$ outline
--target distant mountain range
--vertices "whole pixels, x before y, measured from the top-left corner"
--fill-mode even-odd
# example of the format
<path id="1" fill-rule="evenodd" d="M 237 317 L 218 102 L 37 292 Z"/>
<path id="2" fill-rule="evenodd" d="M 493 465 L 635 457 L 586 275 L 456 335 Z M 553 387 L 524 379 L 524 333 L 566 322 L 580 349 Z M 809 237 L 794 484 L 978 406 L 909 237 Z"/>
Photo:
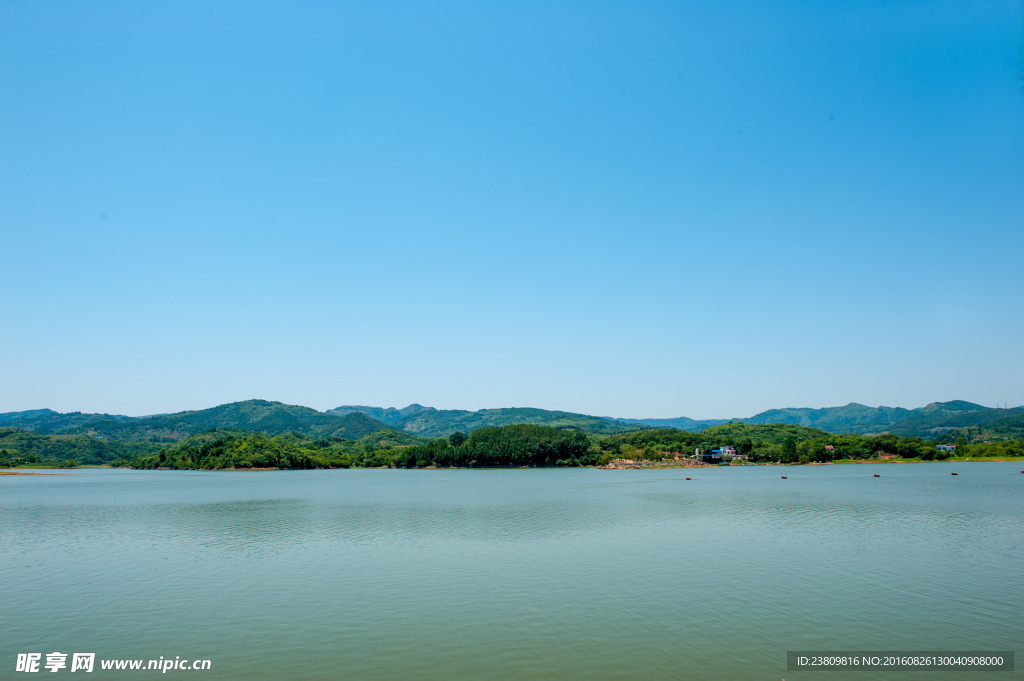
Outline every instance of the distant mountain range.
<path id="1" fill-rule="evenodd" d="M 559 428 L 570 428 L 600 435 L 616 434 L 651 427 L 646 425 L 604 417 L 532 408 L 515 408 L 485 409 L 476 411 L 454 410 L 440 410 L 416 404 L 412 404 L 402 409 L 371 407 L 354 405 L 340 406 L 325 413 L 344 417 L 353 413 L 362 413 L 387 425 L 419 436 L 432 438 L 446 436 L 457 431 L 468 433 L 481 427 L 517 424 L 536 424 Z"/>
<path id="2" fill-rule="evenodd" d="M 990 408 L 964 401 L 934 402 L 922 408 L 909 410 L 901 408 L 883 407 L 874 408 L 854 403 L 839 407 L 816 409 L 779 409 L 766 411 L 743 421 L 747 423 L 785 423 L 808 426 L 834 433 L 877 434 L 886 432 L 909 437 L 935 438 L 953 430 L 968 428 L 987 430 L 993 435 L 1020 437 L 1024 432 L 1018 425 L 1024 416 L 1024 406 L 1011 409 Z"/>
<path id="3" fill-rule="evenodd" d="M 810 427 L 838 434 L 879 434 L 887 432 L 904 436 L 937 437 L 953 429 L 978 428 L 1014 437 L 1024 436 L 1024 407 L 997 409 L 963 401 L 932 403 L 923 408 L 871 407 L 855 403 L 837 407 L 772 409 L 747 418 L 697 420 L 684 417 L 661 419 L 633 419 L 589 416 L 575 413 L 526 408 L 488 409 L 476 411 L 441 410 L 414 404 L 401 409 L 346 405 L 327 411 L 332 414 L 343 415 L 360 412 L 395 428 L 426 437 L 446 436 L 457 430 L 468 432 L 479 427 L 524 423 L 533 423 L 566 428 L 575 428 L 597 434 L 610 434 L 646 428 L 675 428 L 696 432 L 732 421 L 753 424 L 782 423 Z"/>
<path id="4" fill-rule="evenodd" d="M 873 407 L 852 403 L 841 407 L 772 409 L 745 419 L 625 419 L 530 408 L 485 409 L 476 411 L 440 410 L 415 404 L 400 409 L 349 405 L 322 412 L 306 407 L 261 400 L 248 400 L 202 410 L 141 417 L 105 414 L 61 413 L 46 409 L 0 414 L 0 425 L 45 434 L 84 434 L 120 442 L 174 442 L 214 428 L 254 431 L 270 434 L 296 433 L 315 438 L 342 438 L 355 440 L 368 437 L 398 443 L 451 435 L 454 431 L 470 432 L 482 427 L 525 423 L 580 430 L 600 436 L 652 428 L 676 428 L 695 432 L 731 421 L 753 424 L 782 423 L 810 427 L 833 433 L 876 434 L 888 432 L 898 435 L 933 438 L 970 428 L 974 435 L 1001 437 L 1024 437 L 1024 407 L 997 409 L 962 401 L 935 403 L 916 409 Z"/>
<path id="5" fill-rule="evenodd" d="M 614 418 L 615 421 L 636 426 L 643 426 L 645 425 L 657 428 L 673 428 L 695 432 L 703 431 L 704 429 L 730 422 L 730 419 L 714 419 L 696 420 L 686 417 L 670 418 L 633 419 L 621 418 Z"/>
<path id="6" fill-rule="evenodd" d="M 84 433 L 117 441 L 131 442 L 148 441 L 177 441 L 214 428 L 253 431 L 271 434 L 295 433 L 318 438 L 336 437 L 355 440 L 378 432 L 395 430 L 361 413 L 355 412 L 341 417 L 305 407 L 261 400 L 250 400 L 222 405 L 208 409 L 163 415 L 136 417 L 102 414 L 85 414 L 78 412 L 63 414 L 47 409 L 0 414 L 0 426 L 12 427 L 41 433 L 68 434 Z M 410 439 L 407 433 L 396 431 L 406 439 Z"/>

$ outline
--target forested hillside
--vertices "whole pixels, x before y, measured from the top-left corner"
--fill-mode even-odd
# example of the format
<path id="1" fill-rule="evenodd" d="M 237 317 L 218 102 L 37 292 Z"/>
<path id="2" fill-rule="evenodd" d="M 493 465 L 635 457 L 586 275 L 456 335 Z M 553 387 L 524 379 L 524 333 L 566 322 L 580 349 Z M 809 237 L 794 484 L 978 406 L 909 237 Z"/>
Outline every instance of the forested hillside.
<path id="1" fill-rule="evenodd" d="M 728 445 L 753 462 L 791 463 L 853 459 L 893 458 L 929 460 L 949 458 L 950 452 L 938 450 L 934 441 L 892 435 L 866 436 L 854 434 L 837 435 L 793 424 L 746 424 L 732 421 L 697 433 L 675 429 L 650 429 L 601 437 L 574 430 L 527 424 L 480 428 L 468 434 L 457 432 L 448 437 L 427 440 L 393 429 L 379 430 L 356 439 L 310 437 L 299 433 L 269 434 L 249 431 L 217 429 L 194 435 L 174 444 L 120 443 L 84 435 L 43 435 L 10 429 L 0 429 L 0 466 L 34 464 L 55 466 L 93 463 L 142 468 L 203 469 L 251 468 L 452 467 L 581 466 L 603 464 L 618 458 L 658 461 L 691 456 L 697 448 L 705 452 Z M 956 457 L 1024 457 L 1024 438 L 990 443 L 970 443 L 958 438 Z"/>
<path id="2" fill-rule="evenodd" d="M 714 419 L 696 420 L 686 417 L 678 417 L 674 418 L 660 418 L 638 419 L 616 418 L 619 423 L 633 424 L 635 429 L 643 424 L 655 428 L 673 428 L 695 432 L 701 431 L 709 427 L 727 423 L 730 419 Z"/>
<path id="3" fill-rule="evenodd" d="M 894 457 L 907 459 L 938 460 L 949 458 L 950 453 L 938 450 L 935 441 L 914 437 L 901 437 L 891 434 L 873 436 L 829 433 L 823 430 L 790 424 L 749 424 L 731 422 L 696 433 L 674 429 L 653 430 L 610 436 L 599 441 L 600 449 L 616 457 L 658 460 L 677 455 L 690 455 L 698 448 L 706 452 L 716 447 L 731 446 L 754 461 L 787 463 Z M 958 457 L 985 456 L 1015 457 L 1024 456 L 1024 440 L 1019 439 L 988 443 L 969 443 L 961 439 L 956 442 Z"/>
<path id="4" fill-rule="evenodd" d="M 746 423 L 756 424 L 785 423 L 817 428 L 835 433 L 879 433 L 888 431 L 892 425 L 912 412 L 904 408 L 881 407 L 869 407 L 855 402 L 844 406 L 815 409 L 799 408 L 773 409 L 742 420 Z"/>
<path id="5" fill-rule="evenodd" d="M 103 414 L 58 414 L 49 410 L 0 415 L 0 424 L 43 433 L 83 433 L 123 442 L 174 442 L 214 428 L 245 430 L 271 434 L 295 432 L 312 437 L 327 437 L 357 439 L 371 433 L 389 429 L 386 425 L 372 419 L 361 413 L 353 413 L 342 416 L 323 413 L 310 408 L 261 400 L 251 400 L 226 404 L 207 409 L 144 417 L 111 416 Z"/>
<path id="6" fill-rule="evenodd" d="M 541 425 L 557 429 L 579 431 L 595 437 L 625 434 L 636 438 L 635 431 L 667 430 L 656 425 L 669 425 L 680 433 L 709 433 L 708 438 L 740 423 L 750 426 L 781 424 L 814 428 L 823 433 L 873 435 L 889 433 L 902 437 L 970 444 L 1024 438 L 1024 408 L 994 409 L 963 401 L 933 403 L 918 409 L 871 407 L 853 403 L 840 407 L 816 409 L 794 408 L 770 410 L 742 420 L 643 419 L 619 419 L 531 408 L 486 409 L 477 411 L 439 410 L 416 404 L 400 409 L 359 406 L 338 407 L 325 413 L 306 407 L 261 400 L 248 400 L 200 410 L 141 417 L 77 412 L 62 414 L 46 409 L 0 414 L 0 425 L 44 435 L 87 435 L 100 442 L 172 444 L 213 429 L 244 431 L 272 435 L 292 433 L 315 439 L 358 440 L 372 434 L 379 441 L 402 445 L 422 444 L 421 439 L 446 437 L 456 432 L 472 433 L 483 428 L 516 425 Z M 98 460 L 96 451 L 84 449 L 79 459 Z"/>
<path id="7" fill-rule="evenodd" d="M 52 434 L 59 434 L 85 432 L 90 424 L 101 422 L 118 422 L 131 420 L 131 417 L 117 415 L 75 412 L 61 413 L 48 409 L 39 409 L 26 411 L 4 413 L 0 414 L 0 427 L 11 427 L 23 430 L 44 432 Z"/>
<path id="8" fill-rule="evenodd" d="M 292 435 L 271 436 L 239 431 L 213 431 L 194 436 L 159 453 L 130 458 L 120 463 L 138 468 L 205 469 L 245 468 L 336 468 L 382 466 L 409 468 L 432 466 L 451 467 L 574 466 L 595 464 L 601 453 L 582 432 L 532 425 L 513 425 L 500 428 L 484 427 L 467 436 L 460 433 L 412 446 L 390 442 L 374 441 L 370 435 L 356 442 L 331 439 L 315 439 Z"/>
<path id="9" fill-rule="evenodd" d="M 880 434 L 889 432 L 903 436 L 934 438 L 946 435 L 952 438 L 962 435 L 969 440 L 1019 438 L 1016 421 L 1001 421 L 1005 418 L 1024 413 L 1024 409 L 991 409 L 965 401 L 934 402 L 922 408 L 872 407 L 854 403 L 839 407 L 771 409 L 748 418 L 734 419 L 749 424 L 782 423 L 817 428 L 834 434 Z M 475 411 L 439 410 L 414 404 L 402 409 L 356 406 L 339 407 L 328 412 L 337 414 L 364 413 L 394 427 L 426 437 L 443 437 L 457 430 L 467 431 L 486 426 L 498 426 L 516 423 L 532 423 L 561 428 L 573 428 L 595 434 L 606 435 L 648 428 L 674 428 L 695 432 L 726 423 L 730 419 L 711 419 L 697 420 L 685 417 L 637 419 L 598 417 L 574 413 L 525 408 L 493 409 Z"/>
<path id="10" fill-rule="evenodd" d="M 87 435 L 44 435 L 12 428 L 0 427 L 0 467 L 9 467 L 26 464 L 59 465 L 67 466 L 104 464 L 114 460 L 146 455 L 158 450 L 160 446 L 147 443 L 122 443 L 91 437 Z"/>
<path id="11" fill-rule="evenodd" d="M 909 415 L 891 427 L 890 432 L 899 435 L 915 435 L 925 437 L 962 436 L 970 440 L 1010 437 L 1020 437 L 1022 433 L 1021 425 L 1024 420 L 1024 409 L 999 409 L 989 408 L 967 409 L 930 409 L 926 407 Z"/>
<path id="12" fill-rule="evenodd" d="M 401 410 L 349 405 L 333 409 L 326 413 L 337 414 L 364 413 L 395 427 L 423 437 L 444 437 L 456 431 L 469 432 L 483 427 L 522 424 L 544 425 L 555 428 L 574 429 L 594 434 L 612 434 L 646 428 L 646 425 L 619 421 L 614 419 L 567 412 L 528 408 L 485 409 L 476 411 L 454 410 L 439 410 L 419 405 L 411 405 Z"/>
<path id="13" fill-rule="evenodd" d="M 743 421 L 747 423 L 789 423 L 818 428 L 834 433 L 880 434 L 886 432 L 907 437 L 938 438 L 954 439 L 961 436 L 970 441 L 1021 437 L 1021 432 L 1015 425 L 1014 416 L 1024 414 L 1024 409 L 995 409 L 964 401 L 932 402 L 925 407 L 911 410 L 887 407 L 874 408 L 852 403 L 843 407 L 816 409 L 777 409 L 764 412 Z"/>

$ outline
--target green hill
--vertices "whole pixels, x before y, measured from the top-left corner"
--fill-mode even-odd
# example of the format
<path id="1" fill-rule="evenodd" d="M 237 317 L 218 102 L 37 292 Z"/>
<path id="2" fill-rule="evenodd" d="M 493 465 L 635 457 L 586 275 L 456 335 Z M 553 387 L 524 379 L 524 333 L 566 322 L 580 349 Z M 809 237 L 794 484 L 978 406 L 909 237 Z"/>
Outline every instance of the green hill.
<path id="1" fill-rule="evenodd" d="M 299 469 L 349 467 L 352 461 L 339 441 L 313 439 L 300 435 L 275 435 L 228 429 L 214 429 L 192 436 L 156 454 L 145 457 L 138 457 L 125 462 L 136 468 L 204 469 L 263 468 Z"/>
<path id="2" fill-rule="evenodd" d="M 1022 432 L 1012 416 L 1024 413 L 1024 409 L 994 409 L 966 401 L 932 402 L 924 407 L 912 410 L 889 407 L 870 407 L 855 403 L 843 406 L 817 409 L 803 408 L 776 409 L 763 412 L 742 421 L 749 424 L 785 423 L 817 428 L 836 434 L 874 434 L 889 433 L 906 437 L 936 438 L 948 435 L 965 435 L 968 439 L 991 438 L 1000 439 L 1020 437 Z"/>
<path id="3" fill-rule="evenodd" d="M 401 428 L 401 424 L 410 418 L 423 412 L 437 412 L 438 410 L 417 404 L 412 404 L 401 409 L 376 407 L 357 405 L 349 405 L 335 408 L 326 412 L 340 417 L 350 413 L 362 413 L 375 420 L 390 426 Z"/>
<path id="4" fill-rule="evenodd" d="M 678 417 L 674 418 L 631 419 L 621 418 L 614 419 L 622 424 L 645 425 L 655 428 L 674 428 L 694 432 L 700 432 L 707 428 L 729 422 L 729 419 L 714 419 L 696 420 L 686 417 Z"/>
<path id="5" fill-rule="evenodd" d="M 310 408 L 261 400 L 247 400 L 201 410 L 162 415 L 139 417 L 110 416 L 103 414 L 61 414 L 47 410 L 0 415 L 0 424 L 7 425 L 42 433 L 79 433 L 122 442 L 176 442 L 195 434 L 214 429 L 242 430 L 269 434 L 298 433 L 311 437 L 357 439 L 391 428 L 361 413 L 356 412 L 340 416 L 320 412 Z"/>
<path id="6" fill-rule="evenodd" d="M 835 439 L 834 435 L 823 430 L 792 424 L 748 424 L 737 421 L 733 421 L 696 432 L 671 428 L 665 429 L 655 429 L 614 435 L 601 440 L 601 447 L 614 448 L 622 444 L 628 444 L 641 449 L 650 447 L 687 453 L 696 448 L 708 449 L 721 445 L 735 445 L 744 441 L 759 445 L 781 445 L 786 439 L 791 438 L 798 443 L 814 440 L 831 441 Z"/>
<path id="7" fill-rule="evenodd" d="M 118 423 L 102 422 L 93 426 L 96 432 L 113 438 L 127 441 L 160 438 L 177 440 L 211 429 L 232 429 L 271 434 L 296 432 L 310 437 L 358 439 L 369 434 L 388 429 L 385 425 L 359 413 L 337 416 L 320 412 L 310 408 L 260 400 L 231 403 L 208 409 L 167 415 L 140 418 Z"/>
<path id="8" fill-rule="evenodd" d="M 785 423 L 815 428 L 835 433 L 856 433 L 861 434 L 886 432 L 895 423 L 910 414 L 911 410 L 889 407 L 870 407 L 855 403 L 851 403 L 844 406 L 815 409 L 807 408 L 790 408 L 767 410 L 742 421 L 749 424 Z"/>
<path id="9" fill-rule="evenodd" d="M 1024 417 L 1024 408 L 1008 409 L 987 408 L 959 401 L 950 403 L 934 403 L 914 412 L 891 427 L 889 431 L 896 435 L 935 438 L 950 434 L 960 435 L 959 431 L 974 430 L 977 437 L 1021 437 L 1021 421 Z M 965 408 L 966 404 L 974 408 Z M 973 433 L 961 433 L 969 436 Z"/>
<path id="10" fill-rule="evenodd" d="M 738 421 L 751 425 L 780 423 L 814 428 L 834 434 L 880 434 L 889 432 L 905 436 L 933 438 L 957 429 L 985 427 L 972 435 L 996 438 L 1017 437 L 1020 431 L 1008 421 L 1005 428 L 996 425 L 1000 418 L 1013 414 L 1015 410 L 995 410 L 967 401 L 951 401 L 914 409 L 881 406 L 874 407 L 853 403 L 838 407 L 772 409 Z M 425 437 L 442 437 L 457 431 L 470 432 L 476 428 L 524 423 L 579 430 L 599 436 L 656 428 L 674 428 L 691 432 L 699 432 L 731 422 L 726 419 L 692 419 L 685 417 L 654 419 L 632 419 L 590 416 L 576 413 L 527 408 L 488 409 L 476 411 L 443 410 L 414 404 L 402 409 L 349 405 L 333 409 L 326 413 L 340 415 L 362 413 L 393 427 Z"/>
<path id="11" fill-rule="evenodd" d="M 115 441 L 173 443 L 198 433 L 217 428 L 276 434 L 293 432 L 316 438 L 339 438 L 357 440 L 371 434 L 386 431 L 381 440 L 402 444 L 398 438 L 410 435 L 429 438 L 445 437 L 457 431 L 468 433 L 483 427 L 529 424 L 579 431 L 600 436 L 669 427 L 695 433 L 731 423 L 721 419 L 696 420 L 683 417 L 664 419 L 622 419 L 532 408 L 485 409 L 476 411 L 435 409 L 414 403 L 402 409 L 349 405 L 322 412 L 306 407 L 261 400 L 248 400 L 195 411 L 140 417 L 75 412 L 63 414 L 47 409 L 0 414 L 0 425 L 45 434 L 87 434 Z M 855 402 L 841 407 L 772 409 L 745 419 L 733 419 L 751 425 L 780 423 L 818 429 L 835 434 L 891 434 L 935 439 L 964 437 L 970 442 L 1021 437 L 1024 427 L 1016 417 L 1024 413 L 1024 408 L 992 409 L 965 401 L 936 402 L 918 409 L 866 406 Z"/>
<path id="12" fill-rule="evenodd" d="M 933 402 L 916 411 L 928 413 L 931 412 L 967 412 L 987 409 L 982 405 L 960 400 L 946 402 Z"/>
<path id="13" fill-rule="evenodd" d="M 854 434 L 834 434 L 819 429 L 793 424 L 748 424 L 735 421 L 706 429 L 698 433 L 674 429 L 664 429 L 615 435 L 600 440 L 597 444 L 606 454 L 604 461 L 618 457 L 632 459 L 641 458 L 652 460 L 692 455 L 697 448 L 706 453 L 720 446 L 733 446 L 738 454 L 748 457 L 752 461 L 774 461 L 783 463 L 825 461 L 840 459 L 869 459 L 881 456 L 928 459 L 948 458 L 949 454 L 936 450 L 934 443 L 915 438 L 904 438 L 889 434 L 874 436 Z"/>
<path id="14" fill-rule="evenodd" d="M 604 435 L 650 428 L 645 424 L 622 422 L 614 419 L 567 412 L 528 408 L 485 409 L 476 411 L 456 410 L 439 410 L 419 405 L 411 405 L 403 409 L 368 407 L 347 405 L 327 411 L 328 414 L 342 414 L 363 413 L 380 419 L 385 423 L 422 437 L 445 437 L 457 431 L 468 433 L 480 428 L 522 424 L 542 425 L 560 429 L 572 429 L 598 435 Z"/>
<path id="15" fill-rule="evenodd" d="M 24 464 L 61 465 L 71 462 L 78 464 L 102 464 L 112 460 L 151 453 L 160 447 L 147 443 L 123 443 L 91 437 L 83 434 L 73 435 L 46 435 L 12 428 L 0 427 L 0 468 Z"/>
<path id="16" fill-rule="evenodd" d="M 23 430 L 44 432 L 54 434 L 81 432 L 90 424 L 98 422 L 121 422 L 130 421 L 131 417 L 118 415 L 83 413 L 79 412 L 61 413 L 48 409 L 39 409 L 26 411 L 4 413 L 0 414 L 0 426 L 17 428 Z"/>
<path id="17" fill-rule="evenodd" d="M 1006 416 L 989 423 L 987 429 L 1000 436 L 1013 439 L 1024 438 L 1024 410 L 1018 408 L 1013 410 L 1003 410 L 1014 412 L 1012 415 Z"/>

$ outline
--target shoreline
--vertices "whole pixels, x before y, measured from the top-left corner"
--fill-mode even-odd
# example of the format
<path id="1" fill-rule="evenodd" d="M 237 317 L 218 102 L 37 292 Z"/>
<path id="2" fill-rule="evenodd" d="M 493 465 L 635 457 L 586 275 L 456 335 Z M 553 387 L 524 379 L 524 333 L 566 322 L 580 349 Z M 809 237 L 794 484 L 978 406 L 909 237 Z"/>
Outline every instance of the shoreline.
<path id="1" fill-rule="evenodd" d="M 874 464 L 930 464 L 953 463 L 981 463 L 986 462 L 997 463 L 1024 462 L 1024 457 L 986 457 L 982 458 L 966 458 L 938 460 L 903 459 L 881 459 L 841 460 L 826 462 L 791 463 L 771 462 L 751 462 L 740 464 L 728 464 L 724 465 L 708 464 L 695 464 L 666 465 L 653 462 L 647 463 L 611 464 L 592 467 L 600 470 L 663 469 L 728 468 L 738 468 L 758 466 L 820 466 Z"/>
<path id="2" fill-rule="evenodd" d="M 794 463 L 763 462 L 724 465 L 708 464 L 685 464 L 635 463 L 569 467 L 563 466 L 548 466 L 438 467 L 432 466 L 410 469 L 386 466 L 380 467 L 296 468 L 263 467 L 259 468 L 223 468 L 219 469 L 187 468 L 178 469 L 164 468 L 135 468 L 91 465 L 82 469 L 175 471 L 236 472 L 312 471 L 319 470 L 501 470 L 505 471 L 527 469 L 583 469 L 606 470 L 655 470 L 706 469 L 764 467 L 768 466 L 785 467 L 844 465 L 859 464 L 930 464 L 953 463 L 1001 463 L 1024 462 L 1024 457 L 1002 457 L 998 458 L 947 459 L 942 461 L 907 459 L 844 460 L 828 462 Z M 8 469 L 0 470 L 0 475 L 18 476 L 41 475 L 72 475 L 76 468 L 32 468 L 28 469 Z M 44 470 L 65 472 L 35 472 Z"/>

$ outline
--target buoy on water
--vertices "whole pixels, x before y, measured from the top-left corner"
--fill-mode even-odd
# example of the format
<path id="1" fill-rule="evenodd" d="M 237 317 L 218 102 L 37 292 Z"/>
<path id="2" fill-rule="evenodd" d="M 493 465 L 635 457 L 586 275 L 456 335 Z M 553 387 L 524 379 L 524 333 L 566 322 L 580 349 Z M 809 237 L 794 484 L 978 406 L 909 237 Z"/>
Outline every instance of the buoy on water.
<path id="1" fill-rule="evenodd" d="M 689 477 L 684 478 L 687 480 L 691 480 L 691 478 Z"/>
<path id="2" fill-rule="evenodd" d="M 783 476 L 782 474 L 781 479 L 785 479 L 788 477 L 784 475 Z"/>
<path id="3" fill-rule="evenodd" d="M 955 476 L 959 474 L 955 472 L 953 472 L 952 471 L 951 475 Z"/>
<path id="4" fill-rule="evenodd" d="M 874 474 L 873 477 L 880 477 L 880 474 Z"/>

